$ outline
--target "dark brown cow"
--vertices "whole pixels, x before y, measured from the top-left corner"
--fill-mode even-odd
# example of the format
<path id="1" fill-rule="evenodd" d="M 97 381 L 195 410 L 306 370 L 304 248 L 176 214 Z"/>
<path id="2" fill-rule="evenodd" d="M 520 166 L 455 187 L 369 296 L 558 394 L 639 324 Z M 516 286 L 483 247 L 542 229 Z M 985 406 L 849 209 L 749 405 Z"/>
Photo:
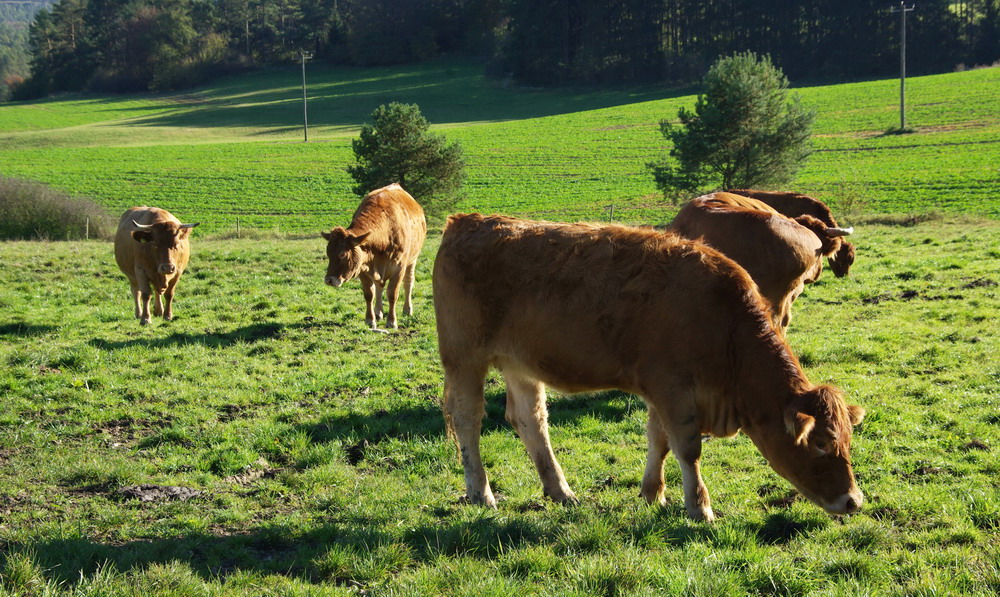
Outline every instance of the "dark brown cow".
<path id="1" fill-rule="evenodd" d="M 739 195 L 756 199 L 770 206 L 783 215 L 793 218 L 805 215 L 814 217 L 830 228 L 840 228 L 828 206 L 821 201 L 810 196 L 791 192 L 767 191 L 748 189 L 736 189 L 729 192 Z M 853 244 L 844 240 L 836 251 L 827 257 L 829 264 L 836 277 L 842 277 L 848 275 L 849 271 L 855 260 L 855 248 Z"/>
<path id="2" fill-rule="evenodd" d="M 777 324 L 784 328 L 790 323 L 792 303 L 802 291 L 806 283 L 815 282 L 822 270 L 822 257 L 832 255 L 840 249 L 843 235 L 851 233 L 850 229 L 830 228 L 814 217 L 805 214 L 794 219 L 785 216 L 761 201 L 729 193 L 720 192 L 696 198 L 684 205 L 669 227 L 686 238 L 703 240 L 741 265 L 758 285 L 761 293 L 770 305 Z"/>
<path id="3" fill-rule="evenodd" d="M 114 250 L 117 264 L 123 273 L 128 277 L 135 306 L 135 315 L 143 325 L 150 324 L 149 301 L 155 289 L 154 315 L 161 316 L 166 320 L 173 320 L 172 303 L 176 286 L 189 260 L 190 254 L 189 238 L 191 230 L 199 224 L 183 224 L 166 210 L 153 207 L 135 207 L 127 210 L 122 216 L 116 233 Z M 164 301 L 161 305 L 161 294 Z"/>
<path id="4" fill-rule="evenodd" d="M 383 290 L 387 284 L 389 303 L 386 325 L 389 329 L 397 327 L 395 306 L 401 281 L 405 292 L 404 315 L 412 315 L 412 288 L 414 283 L 416 262 L 426 237 L 426 221 L 421 206 L 397 183 L 367 193 L 357 209 L 348 228 L 337 227 L 321 235 L 328 241 L 326 250 L 329 261 L 325 282 L 335 288 L 355 277 L 359 277 L 366 302 L 366 324 L 374 330 L 382 314 Z"/>
<path id="5" fill-rule="evenodd" d="M 545 384 L 568 393 L 616 388 L 642 396 L 650 409 L 646 435 L 650 446 L 640 494 L 650 503 L 664 503 L 663 461 L 672 449 L 682 470 L 686 511 L 693 519 L 712 520 L 714 516 L 699 468 L 703 433 L 727 437 L 744 430 L 775 470 L 828 513 L 853 513 L 864 500 L 854 481 L 850 458 L 852 428 L 865 414 L 860 407 L 846 405 L 836 388 L 811 385 L 781 335 L 773 328 L 760 295 L 745 271 L 718 251 L 668 232 L 610 225 L 533 222 L 498 216 L 472 214 L 449 217 L 435 264 L 433 282 L 440 355 L 444 369 L 444 412 L 448 428 L 459 444 L 469 502 L 496 506 L 478 448 L 484 407 L 484 378 L 491 365 L 501 371 L 507 386 L 506 417 L 519 434 L 538 471 L 546 495 L 557 502 L 576 502 L 553 453 L 548 434 Z"/>

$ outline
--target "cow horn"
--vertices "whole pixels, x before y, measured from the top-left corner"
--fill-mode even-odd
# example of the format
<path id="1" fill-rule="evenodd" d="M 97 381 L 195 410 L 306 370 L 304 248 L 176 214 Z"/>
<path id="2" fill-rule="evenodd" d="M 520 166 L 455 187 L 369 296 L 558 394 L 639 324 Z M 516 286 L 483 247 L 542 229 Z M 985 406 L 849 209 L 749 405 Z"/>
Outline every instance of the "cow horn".
<path id="1" fill-rule="evenodd" d="M 137 227 L 141 229 L 149 229 L 153 227 L 153 225 L 140 224 L 133 219 L 133 224 Z"/>
<path id="2" fill-rule="evenodd" d="M 178 228 L 184 229 L 189 228 L 193 228 L 199 225 L 201 223 L 199 222 L 200 223 L 186 224 L 181 224 Z"/>
<path id="3" fill-rule="evenodd" d="M 826 232 L 827 236 L 831 237 L 835 237 L 846 236 L 853 234 L 853 227 L 843 228 L 831 227 L 827 227 Z"/>

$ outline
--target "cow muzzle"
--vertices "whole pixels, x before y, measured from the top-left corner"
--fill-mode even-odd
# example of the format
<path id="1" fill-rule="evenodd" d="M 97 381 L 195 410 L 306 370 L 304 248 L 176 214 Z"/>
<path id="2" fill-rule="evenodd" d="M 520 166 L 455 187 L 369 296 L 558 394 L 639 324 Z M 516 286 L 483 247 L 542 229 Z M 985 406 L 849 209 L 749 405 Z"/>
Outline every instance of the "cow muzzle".
<path id="1" fill-rule="evenodd" d="M 838 515 L 851 514 L 859 510 L 864 501 L 864 497 L 860 490 L 856 488 L 841 496 L 833 502 L 829 504 L 824 504 L 824 508 L 828 513 Z"/>
<path id="2" fill-rule="evenodd" d="M 342 277 L 327 276 L 325 279 L 325 283 L 333 287 L 340 287 L 344 281 Z"/>
<path id="3" fill-rule="evenodd" d="M 175 273 L 177 268 L 174 264 L 168 263 L 163 263 L 158 265 L 158 273 L 163 274 L 171 274 Z"/>

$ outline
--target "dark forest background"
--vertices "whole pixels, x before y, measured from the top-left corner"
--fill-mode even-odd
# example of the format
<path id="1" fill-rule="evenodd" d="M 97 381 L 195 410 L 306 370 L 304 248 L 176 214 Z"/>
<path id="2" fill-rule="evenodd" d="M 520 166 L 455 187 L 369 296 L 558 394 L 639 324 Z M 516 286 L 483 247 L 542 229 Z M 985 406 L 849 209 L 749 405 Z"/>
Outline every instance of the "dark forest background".
<path id="1" fill-rule="evenodd" d="M 648 82 L 685 84 L 699 79 L 718 56 L 748 50 L 768 55 L 793 80 L 846 80 L 898 73 L 900 18 L 889 10 L 898 4 L 884 0 L 818 0 L 807 3 L 788 0 L 60 0 L 37 12 L 23 36 L 21 64 L 26 80 L 8 80 L 16 98 L 32 98 L 63 91 L 88 90 L 103 91 L 170 90 L 196 85 L 219 73 L 292 62 L 303 50 L 328 63 L 366 66 L 418 62 L 447 54 L 480 58 L 490 74 L 530 85 L 634 83 Z M 921 0 L 907 18 L 909 73 L 918 74 L 953 70 L 957 67 L 990 64 L 1000 59 L 1000 0 Z"/>

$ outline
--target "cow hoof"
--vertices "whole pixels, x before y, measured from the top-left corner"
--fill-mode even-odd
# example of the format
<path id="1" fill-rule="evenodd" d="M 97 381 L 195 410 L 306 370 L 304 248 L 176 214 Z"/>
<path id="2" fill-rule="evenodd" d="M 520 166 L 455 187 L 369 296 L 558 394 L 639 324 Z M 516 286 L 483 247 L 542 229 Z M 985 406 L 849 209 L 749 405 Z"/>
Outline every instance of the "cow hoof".
<path id="1" fill-rule="evenodd" d="M 497 508 L 496 498 L 491 493 L 484 495 L 480 494 L 471 496 L 467 494 L 459 498 L 459 502 L 463 504 L 482 506 L 495 509 Z"/>
<path id="2" fill-rule="evenodd" d="M 715 516 L 713 511 L 711 508 L 707 508 L 703 510 L 693 511 L 689 511 L 688 514 L 690 518 L 696 521 L 705 522 L 710 523 L 715 521 Z"/>
<path id="3" fill-rule="evenodd" d="M 171 314 L 165 314 L 162 318 L 166 321 L 172 321 L 173 319 L 173 315 Z"/>
<path id="4" fill-rule="evenodd" d="M 148 318 L 141 318 L 140 320 L 140 324 L 144 326 L 149 325 L 150 323 L 150 319 Z"/>

